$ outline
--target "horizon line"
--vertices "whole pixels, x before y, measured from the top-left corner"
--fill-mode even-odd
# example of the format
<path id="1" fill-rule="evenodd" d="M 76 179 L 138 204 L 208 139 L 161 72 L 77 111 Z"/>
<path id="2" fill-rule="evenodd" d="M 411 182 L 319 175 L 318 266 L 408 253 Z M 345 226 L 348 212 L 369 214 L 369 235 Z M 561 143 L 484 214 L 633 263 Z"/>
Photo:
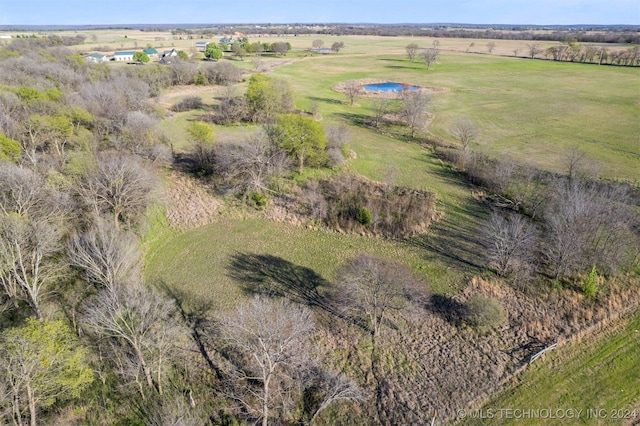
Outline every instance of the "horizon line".
<path id="1" fill-rule="evenodd" d="M 605 24 L 589 23 L 555 24 L 551 23 L 541 24 L 513 23 L 475 23 L 453 22 L 405 22 L 387 23 L 365 22 L 301 22 L 247 22 L 217 23 L 122 23 L 96 24 L 28 24 L 24 23 L 20 24 L 0 24 L 0 30 L 7 28 L 12 28 L 17 29 L 21 27 L 39 28 L 62 27 L 96 27 L 119 28 L 126 29 L 127 26 L 173 26 L 177 28 L 181 26 L 197 27 L 218 26 L 278 26 L 282 25 L 293 26 L 305 25 L 310 26 L 345 25 L 394 26 L 437 26 L 441 25 L 456 26 L 480 26 L 484 27 L 499 26 L 540 27 L 570 27 L 575 26 L 584 27 L 588 26 L 597 27 L 637 27 L 640 31 L 640 24 Z"/>

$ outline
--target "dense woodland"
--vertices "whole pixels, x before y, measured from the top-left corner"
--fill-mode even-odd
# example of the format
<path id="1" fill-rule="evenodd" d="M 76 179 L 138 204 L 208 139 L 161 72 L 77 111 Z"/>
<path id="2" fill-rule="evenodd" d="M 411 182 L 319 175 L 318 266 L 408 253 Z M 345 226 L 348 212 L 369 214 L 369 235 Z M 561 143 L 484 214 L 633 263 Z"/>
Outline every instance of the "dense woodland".
<path id="1" fill-rule="evenodd" d="M 109 64 L 87 64 L 66 46 L 83 41 L 54 38 L 18 39 L 0 48 L 0 392 L 0 422 L 10 424 L 292 424 L 426 424 L 437 406 L 441 418 L 450 418 L 458 404 L 475 402 L 493 391 L 494 384 L 508 379 L 538 350 L 639 305 L 640 295 L 632 279 L 625 279 L 640 263 L 640 197 L 636 186 L 594 177 L 578 149 L 567 155 L 565 173 L 544 172 L 512 161 L 484 157 L 467 148 L 477 133 L 473 122 L 459 121 L 451 130 L 451 143 L 423 136 L 417 130 L 430 100 L 422 92 L 404 92 L 399 99 L 379 102 L 366 125 L 406 127 L 408 140 L 430 146 L 494 211 L 483 226 L 482 267 L 487 275 L 504 280 L 504 287 L 477 276 L 459 295 L 437 295 L 404 264 L 363 253 L 339 266 L 335 284 L 312 271 L 273 256 L 238 254 L 231 260 L 230 273 L 252 296 L 229 313 L 184 306 L 183 296 L 162 283 L 145 282 L 140 261 L 148 209 L 162 203 L 163 176 L 169 168 L 189 176 L 231 205 L 263 212 L 274 206 L 291 215 L 286 220 L 336 232 L 407 241 L 418 246 L 433 244 L 423 233 L 437 219 L 436 194 L 383 182 L 374 182 L 340 169 L 350 158 L 348 129 L 317 122 L 313 113 L 297 110 L 289 83 L 264 73 L 242 71 L 230 61 L 176 60 L 169 64 L 113 67 Z M 189 125 L 190 151 L 177 155 L 158 125 L 163 116 L 151 100 L 173 86 L 194 84 L 228 86 L 217 107 Z M 215 142 L 214 126 L 251 123 L 253 130 L 233 141 Z M 202 100 L 194 96 L 173 107 L 178 111 L 202 107 Z M 301 182 L 293 178 L 311 168 L 327 172 Z M 246 92 L 238 93 L 231 87 L 241 79 L 247 82 Z M 454 389 L 463 401 L 450 400 Z"/>

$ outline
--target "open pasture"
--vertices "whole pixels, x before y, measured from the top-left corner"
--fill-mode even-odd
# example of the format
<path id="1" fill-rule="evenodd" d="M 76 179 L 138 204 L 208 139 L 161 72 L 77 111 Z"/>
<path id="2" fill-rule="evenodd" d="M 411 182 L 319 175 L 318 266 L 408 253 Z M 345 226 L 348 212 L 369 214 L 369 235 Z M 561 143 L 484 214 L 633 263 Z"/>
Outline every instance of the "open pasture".
<path id="1" fill-rule="evenodd" d="M 464 117 L 473 120 L 479 128 L 479 137 L 472 149 L 498 157 L 508 156 L 517 161 L 528 162 L 546 170 L 563 171 L 567 151 L 575 146 L 582 151 L 593 169 L 600 170 L 602 177 L 638 181 L 640 177 L 640 69 L 589 65 L 443 51 L 437 64 L 428 71 L 420 61 L 410 62 L 403 53 L 373 55 L 369 53 L 343 55 L 307 58 L 277 69 L 273 73 L 289 80 L 298 96 L 299 107 L 305 108 L 313 101 L 318 101 L 323 118 L 354 122 L 348 118 L 371 116 L 371 100 L 360 98 L 353 107 L 348 107 L 345 96 L 330 89 L 333 85 L 349 79 L 370 78 L 447 88 L 449 93 L 434 94 L 430 111 L 434 118 L 427 131 L 443 139 L 452 140 L 448 130 L 455 119 Z"/>

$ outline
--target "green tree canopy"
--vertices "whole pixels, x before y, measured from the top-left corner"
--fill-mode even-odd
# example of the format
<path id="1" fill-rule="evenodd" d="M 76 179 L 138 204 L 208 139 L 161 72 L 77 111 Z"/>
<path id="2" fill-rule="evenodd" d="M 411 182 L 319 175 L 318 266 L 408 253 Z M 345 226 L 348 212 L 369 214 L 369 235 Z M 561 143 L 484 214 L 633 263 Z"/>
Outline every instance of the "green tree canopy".
<path id="1" fill-rule="evenodd" d="M 275 126 L 271 130 L 272 136 L 281 149 L 297 160 L 300 174 L 302 173 L 305 165 L 318 166 L 323 164 L 326 160 L 326 156 L 325 149 L 327 140 L 325 132 L 318 122 L 313 119 L 294 114 L 282 114 L 277 117 Z"/>
<path id="2" fill-rule="evenodd" d="M 187 61 L 189 58 L 188 54 L 185 51 L 181 50 L 179 52 L 178 50 L 177 56 L 181 59 L 185 61 Z"/>
<path id="3" fill-rule="evenodd" d="M 209 43 L 206 48 L 205 51 L 205 57 L 212 60 L 219 60 L 223 57 L 223 53 L 221 48 L 217 45 L 214 43 Z"/>
<path id="4" fill-rule="evenodd" d="M 208 174 L 213 171 L 214 155 L 214 147 L 215 137 L 213 129 L 209 124 L 197 121 L 193 121 L 188 126 L 187 131 L 192 142 L 192 152 L 195 163 L 195 172 L 200 173 Z"/>
<path id="5" fill-rule="evenodd" d="M 136 52 L 134 53 L 132 58 L 134 62 L 141 63 L 145 63 L 149 62 L 150 59 L 148 55 L 144 52 L 143 52 L 139 51 L 141 52 Z"/>
<path id="6" fill-rule="evenodd" d="M 280 80 L 276 80 L 263 74 L 255 74 L 250 77 L 247 91 L 245 96 L 251 117 L 255 121 L 262 119 L 273 117 L 278 114 L 288 112 L 293 110 L 293 97 L 290 89 L 286 82 Z"/>
<path id="7" fill-rule="evenodd" d="M 197 121 L 192 121 L 187 128 L 187 131 L 192 141 L 198 143 L 212 144 L 215 138 L 213 128 L 208 124 L 203 122 Z"/>
<path id="8" fill-rule="evenodd" d="M 40 409 L 50 407 L 58 400 L 78 397 L 84 388 L 93 381 L 93 374 L 85 360 L 85 352 L 67 325 L 61 321 L 39 321 L 30 317 L 23 326 L 7 329 L 0 334 L 0 380 L 7 384 L 11 395 L 12 411 L 23 420 L 29 419 L 31 425 L 37 424 L 37 414 Z"/>
<path id="9" fill-rule="evenodd" d="M 20 159 L 21 153 L 21 148 L 19 142 L 9 138 L 0 132 L 0 160 L 6 160 L 15 162 Z"/>

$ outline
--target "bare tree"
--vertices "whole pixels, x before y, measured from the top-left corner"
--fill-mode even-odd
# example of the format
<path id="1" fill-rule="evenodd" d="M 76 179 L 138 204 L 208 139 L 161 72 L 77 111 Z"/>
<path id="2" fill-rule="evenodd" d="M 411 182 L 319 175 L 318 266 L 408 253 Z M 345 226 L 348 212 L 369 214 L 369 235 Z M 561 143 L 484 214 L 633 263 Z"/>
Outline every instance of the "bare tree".
<path id="1" fill-rule="evenodd" d="M 135 154 L 140 155 L 146 153 L 150 146 L 156 143 L 159 138 L 159 134 L 157 130 L 157 126 L 158 122 L 157 118 L 142 111 L 131 111 L 126 114 L 125 123 L 121 131 L 121 136 L 126 148 Z"/>
<path id="2" fill-rule="evenodd" d="M 529 57 L 532 59 L 534 59 L 536 55 L 537 55 L 542 52 L 542 49 L 540 45 L 535 43 L 533 43 L 527 45 Z"/>
<path id="3" fill-rule="evenodd" d="M 488 42 L 486 46 L 489 54 L 493 54 L 492 53 L 496 46 L 496 43 L 494 42 Z"/>
<path id="4" fill-rule="evenodd" d="M 637 258 L 638 236 L 637 232 L 638 220 L 628 196 L 628 187 L 601 185 L 577 179 L 559 179 L 551 184 L 544 215 L 546 227 L 544 237 L 545 244 L 543 254 L 555 278 L 586 271 L 594 265 L 601 271 L 613 272 L 622 266 L 630 267 Z"/>
<path id="5" fill-rule="evenodd" d="M 478 134 L 478 130 L 475 124 L 471 120 L 464 118 L 460 118 L 455 121 L 452 125 L 450 131 L 451 135 L 456 139 L 462 144 L 464 150 L 467 150 L 470 143 L 471 143 L 477 138 Z"/>
<path id="6" fill-rule="evenodd" d="M 312 48 L 315 49 L 321 49 L 324 45 L 324 41 L 319 39 L 315 39 L 317 40 L 313 40 L 312 44 Z"/>
<path id="7" fill-rule="evenodd" d="M 362 94 L 362 84 L 355 80 L 350 80 L 344 83 L 343 89 L 349 100 L 349 106 L 353 106 L 355 99 Z"/>
<path id="8" fill-rule="evenodd" d="M 278 148 L 264 133 L 257 133 L 249 137 L 243 142 L 220 144 L 216 151 L 216 162 L 217 172 L 221 174 L 227 184 L 231 185 L 234 190 L 241 193 L 260 192 L 271 191 L 270 186 L 276 180 L 284 174 L 288 167 L 289 163 L 286 153 Z"/>
<path id="9" fill-rule="evenodd" d="M 218 84 L 226 86 L 241 80 L 242 78 L 243 71 L 231 62 L 227 61 L 221 61 L 213 63 L 208 63 L 203 67 L 203 71 L 208 80 Z"/>
<path id="10" fill-rule="evenodd" d="M 94 124 L 103 137 L 120 129 L 125 125 L 127 113 L 131 111 L 144 111 L 148 108 L 147 101 L 149 97 L 149 85 L 141 79 L 133 78 L 118 74 L 111 79 L 103 82 L 84 84 L 79 91 L 79 97 L 86 108 L 94 117 Z"/>
<path id="11" fill-rule="evenodd" d="M 408 299 L 417 298 L 424 285 L 419 282 L 406 267 L 396 262 L 392 262 L 361 254 L 343 266 L 338 272 L 338 277 L 340 289 L 337 299 L 345 305 L 346 311 L 356 316 L 364 316 L 373 337 L 378 336 L 382 326 L 391 311 L 399 310 L 404 307 Z"/>
<path id="12" fill-rule="evenodd" d="M 90 207 L 96 217 L 106 214 L 111 216 L 116 227 L 119 227 L 121 222 L 128 224 L 134 223 L 146 208 L 151 199 L 152 193 L 156 183 L 155 178 L 143 163 L 136 157 L 119 153 L 103 153 L 96 157 L 96 168 L 86 176 L 79 186 L 79 193 L 85 204 Z"/>
<path id="13" fill-rule="evenodd" d="M 321 412 L 337 401 L 348 401 L 361 402 L 365 401 L 366 397 L 364 392 L 355 382 L 344 375 L 331 370 L 325 371 L 318 368 L 308 370 L 309 377 L 307 381 L 307 390 L 313 392 L 317 399 L 317 405 L 312 407 L 311 415 L 309 421 L 310 424 L 316 419 Z"/>
<path id="14" fill-rule="evenodd" d="M 499 275 L 517 274 L 522 271 L 526 270 L 527 266 L 533 258 L 533 249 L 535 242 L 535 228 L 521 215 L 514 213 L 506 216 L 494 211 L 491 215 L 483 233 L 484 233 L 485 243 L 488 248 L 487 253 L 488 263 L 495 268 Z"/>
<path id="15" fill-rule="evenodd" d="M 436 48 L 426 48 L 421 51 L 420 56 L 427 66 L 427 70 L 429 70 L 431 65 L 435 63 L 438 60 L 439 56 L 439 50 Z"/>
<path id="16" fill-rule="evenodd" d="M 0 213 L 7 215 L 12 213 L 20 216 L 27 217 L 50 218 L 64 214 L 69 201 L 64 194 L 49 188 L 39 174 L 30 169 L 6 162 L 0 162 Z"/>
<path id="17" fill-rule="evenodd" d="M 580 177 L 587 166 L 584 152 L 575 145 L 567 149 L 565 156 L 566 165 L 568 178 L 571 180 L 577 177 Z"/>
<path id="18" fill-rule="evenodd" d="M 187 60 L 183 60 L 176 57 L 177 58 L 172 58 L 171 64 L 168 64 L 169 74 L 173 85 L 184 85 L 189 84 L 193 82 L 195 77 L 198 73 L 197 65 Z"/>
<path id="19" fill-rule="evenodd" d="M 43 319 L 42 304 L 51 289 L 50 287 L 61 276 L 63 268 L 58 259 L 58 255 L 61 251 L 61 238 L 59 228 L 46 220 L 35 218 L 28 219 L 15 215 L 7 215 L 0 218 L 0 284 L 4 293 L 16 304 L 18 300 L 25 300 L 38 319 Z"/>
<path id="20" fill-rule="evenodd" d="M 411 138 L 415 137 L 416 132 L 420 126 L 424 124 L 424 117 L 429 103 L 431 99 L 430 96 L 418 90 L 404 90 L 401 94 L 402 99 L 401 110 L 401 114 L 406 123 L 409 127 L 411 131 Z"/>
<path id="21" fill-rule="evenodd" d="M 84 315 L 84 323 L 98 337 L 105 341 L 112 354 L 111 358 L 117 365 L 119 374 L 135 383 L 142 398 L 146 399 L 150 392 L 163 393 L 163 386 L 167 379 L 169 362 L 180 340 L 186 333 L 176 316 L 176 308 L 174 302 L 166 299 L 156 291 L 146 287 L 138 281 L 130 281 L 101 291 L 89 304 Z"/>
<path id="22" fill-rule="evenodd" d="M 216 122 L 222 124 L 228 124 L 246 119 L 247 119 L 249 114 L 248 107 L 245 97 L 236 95 L 233 86 L 227 86 L 224 91 L 220 103 L 216 112 Z"/>
<path id="23" fill-rule="evenodd" d="M 138 276 L 140 256 L 137 238 L 132 234 L 117 230 L 111 224 L 99 219 L 93 228 L 84 234 L 72 237 L 68 245 L 68 255 L 72 265 L 82 270 L 87 280 L 98 288 L 105 288 L 114 290 L 119 283 L 128 282 Z"/>
<path id="24" fill-rule="evenodd" d="M 289 44 L 285 42 L 277 42 L 272 45 L 273 52 L 283 56 L 287 54 L 289 52 L 290 48 Z"/>
<path id="25" fill-rule="evenodd" d="M 345 46 L 344 42 L 334 42 L 331 47 L 331 50 L 337 53 L 339 53 L 339 51 L 345 47 Z"/>
<path id="26" fill-rule="evenodd" d="M 234 43 L 231 47 L 232 52 L 233 56 L 240 59 L 241 61 L 246 56 L 247 52 L 243 46 L 242 48 L 242 45 L 238 43 Z"/>
<path id="27" fill-rule="evenodd" d="M 307 357 L 305 346 L 305 340 L 314 327 L 311 315 L 305 308 L 282 299 L 269 301 L 257 297 L 246 303 L 239 306 L 233 314 L 222 318 L 222 330 L 225 341 L 239 353 L 240 361 L 236 371 L 236 386 L 243 390 L 236 393 L 236 397 L 248 411 L 260 417 L 262 425 L 266 426 L 274 408 L 274 397 L 285 390 L 277 388 L 278 383 L 287 379 L 287 370 L 298 364 Z M 254 397 L 259 404 L 251 404 Z M 258 389 L 254 388 L 254 383 L 259 383 Z"/>
<path id="28" fill-rule="evenodd" d="M 413 62 L 418 53 L 419 46 L 415 43 L 409 43 L 405 48 L 405 49 L 410 60 L 411 61 Z"/>
<path id="29" fill-rule="evenodd" d="M 346 125 L 328 125 L 325 129 L 327 137 L 327 143 L 326 148 L 327 156 L 329 157 L 330 165 L 335 167 L 340 166 L 345 162 L 344 154 L 343 153 L 345 145 L 349 138 L 349 131 Z"/>
<path id="30" fill-rule="evenodd" d="M 376 128 L 378 128 L 385 115 L 392 111 L 395 101 L 391 99 L 385 98 L 375 98 L 372 103 L 372 108 L 374 115 L 374 124 Z"/>

